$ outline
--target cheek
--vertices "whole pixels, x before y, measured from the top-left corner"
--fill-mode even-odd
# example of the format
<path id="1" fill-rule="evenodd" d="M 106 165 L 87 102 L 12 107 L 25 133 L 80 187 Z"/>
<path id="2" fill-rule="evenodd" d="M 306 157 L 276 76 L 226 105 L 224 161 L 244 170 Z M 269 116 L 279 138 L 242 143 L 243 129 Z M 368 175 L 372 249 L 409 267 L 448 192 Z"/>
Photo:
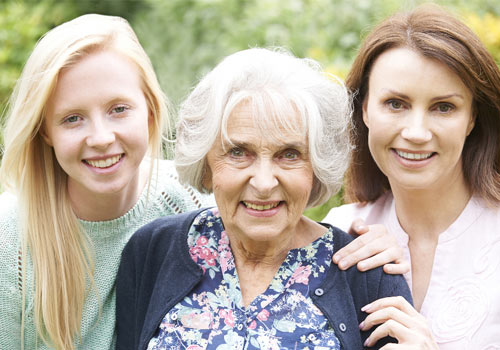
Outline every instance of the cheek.
<path id="1" fill-rule="evenodd" d="M 78 135 L 69 134 L 67 135 L 56 135 L 56 137 L 51 138 L 52 146 L 57 159 L 59 162 L 70 159 L 75 156 L 78 152 L 79 147 L 80 143 Z"/>
<path id="2" fill-rule="evenodd" d="M 301 171 L 293 175 L 291 174 L 284 174 L 283 178 L 286 179 L 289 196 L 293 197 L 291 205 L 297 206 L 301 208 L 306 206 L 313 188 L 314 175 L 313 174 L 312 169 L 304 169 L 304 171 Z"/>
<path id="3" fill-rule="evenodd" d="M 244 185 L 243 172 L 238 169 L 234 169 L 221 162 L 215 162 L 210 166 L 211 172 L 211 180 L 212 190 L 216 198 L 216 199 L 226 202 L 239 199 L 239 194 L 243 189 Z"/>

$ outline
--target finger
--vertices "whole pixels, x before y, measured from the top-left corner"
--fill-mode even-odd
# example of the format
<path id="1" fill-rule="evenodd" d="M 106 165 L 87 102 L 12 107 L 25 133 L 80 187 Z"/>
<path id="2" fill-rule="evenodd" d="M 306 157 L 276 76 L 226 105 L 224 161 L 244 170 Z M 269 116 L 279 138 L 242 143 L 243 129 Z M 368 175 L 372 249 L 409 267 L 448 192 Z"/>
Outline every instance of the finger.
<path id="1" fill-rule="evenodd" d="M 404 341 L 410 340 L 415 337 L 414 333 L 410 329 L 394 320 L 389 320 L 382 324 L 374 330 L 366 340 L 364 345 L 369 347 L 375 345 L 377 341 L 388 336 L 390 336 L 398 340 L 399 343 L 406 342 Z"/>
<path id="2" fill-rule="evenodd" d="M 366 244 L 366 240 L 375 239 L 374 234 L 366 233 L 369 237 L 364 237 L 362 236 L 355 239 L 344 247 L 335 253 L 333 257 L 333 261 L 338 264 L 341 260 L 354 253 L 361 248 Z M 342 269 L 345 269 L 355 264 L 357 261 L 349 259 L 349 261 L 347 260 L 341 265 L 338 266 Z"/>
<path id="3" fill-rule="evenodd" d="M 361 235 L 365 233 L 369 230 L 368 226 L 363 219 L 359 218 L 355 218 L 352 223 L 348 233 L 352 235 Z"/>
<path id="4" fill-rule="evenodd" d="M 350 243 L 353 245 L 341 253 L 349 252 L 349 254 L 341 258 L 338 263 L 341 269 L 345 269 L 357 264 L 359 270 L 364 271 L 372 269 L 395 261 L 404 260 L 404 252 L 395 239 L 382 231 L 374 230 L 359 237 Z"/>
<path id="5" fill-rule="evenodd" d="M 422 349 L 413 345 L 402 344 L 394 343 L 389 343 L 378 349 L 381 350 L 414 350 L 419 349 L 417 350 L 422 350 Z"/>
<path id="6" fill-rule="evenodd" d="M 348 258 L 360 260 L 359 261 L 357 266 L 359 271 L 364 271 L 369 270 L 392 262 L 396 260 L 400 259 L 401 254 L 398 247 L 387 248 L 385 245 L 380 245 L 375 242 L 361 248 L 350 256 Z"/>
<path id="7" fill-rule="evenodd" d="M 368 313 L 372 313 L 378 310 L 389 307 L 394 307 L 406 313 L 411 316 L 421 316 L 419 312 L 415 310 L 413 306 L 404 298 L 401 296 L 394 296 L 392 297 L 381 298 L 369 304 L 368 304 L 361 308 L 361 311 Z"/>
<path id="8" fill-rule="evenodd" d="M 383 268 L 386 273 L 389 274 L 404 274 L 410 271 L 411 266 L 410 265 L 409 261 L 406 259 L 400 259 L 398 260 L 397 260 L 393 263 L 385 264 Z"/>
<path id="9" fill-rule="evenodd" d="M 333 261 L 338 264 L 344 258 L 354 253 L 365 246 L 369 245 L 378 240 L 381 236 L 384 237 L 388 235 L 382 225 L 370 225 L 370 230 L 362 235 L 358 237 L 334 254 Z M 343 263 L 345 264 L 339 265 L 342 270 L 352 266 L 361 260 L 358 258 L 351 258 Z M 384 244 L 385 240 L 382 240 L 382 243 L 375 243 L 375 245 L 380 244 Z M 393 245 L 397 245 L 397 243 L 393 243 Z"/>
<path id="10" fill-rule="evenodd" d="M 409 328 L 419 326 L 419 320 L 418 320 L 397 308 L 393 306 L 385 308 L 376 311 L 368 315 L 362 323 L 359 326 L 361 330 L 366 331 L 377 325 L 379 325 L 391 320 L 395 321 Z"/>

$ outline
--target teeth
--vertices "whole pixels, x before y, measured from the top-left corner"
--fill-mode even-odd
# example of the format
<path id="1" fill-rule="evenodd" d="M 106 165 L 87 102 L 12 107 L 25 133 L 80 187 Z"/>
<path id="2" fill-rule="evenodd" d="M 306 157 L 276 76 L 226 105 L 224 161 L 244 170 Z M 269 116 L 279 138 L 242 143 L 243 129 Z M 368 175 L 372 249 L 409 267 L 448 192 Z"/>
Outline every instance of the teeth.
<path id="1" fill-rule="evenodd" d="M 107 159 L 99 160 L 85 160 L 87 163 L 94 167 L 100 168 L 104 168 L 109 167 L 115 164 L 120 160 L 122 156 L 120 155 L 118 155 Z"/>
<path id="2" fill-rule="evenodd" d="M 273 203 L 274 204 L 259 205 L 251 203 L 245 202 L 243 200 L 244 205 L 248 208 L 256 210 L 266 210 L 277 207 L 279 204 L 279 202 Z"/>
<path id="3" fill-rule="evenodd" d="M 427 159 L 431 157 L 433 153 L 432 152 L 428 153 L 412 153 L 404 152 L 396 150 L 397 153 L 400 157 L 411 160 L 422 160 Z"/>

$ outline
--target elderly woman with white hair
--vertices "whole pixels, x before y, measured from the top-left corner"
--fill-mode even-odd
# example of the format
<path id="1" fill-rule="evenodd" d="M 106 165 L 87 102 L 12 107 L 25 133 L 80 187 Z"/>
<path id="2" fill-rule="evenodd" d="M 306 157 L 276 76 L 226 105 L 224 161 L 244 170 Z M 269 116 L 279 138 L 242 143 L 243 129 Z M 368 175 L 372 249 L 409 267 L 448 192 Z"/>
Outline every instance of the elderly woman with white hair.
<path id="1" fill-rule="evenodd" d="M 205 192 L 213 192 L 218 207 L 158 220 L 139 230 L 128 243 L 123 253 L 117 281 L 117 349 L 362 349 L 368 334 L 357 327 L 367 315 L 361 309 L 378 298 L 399 295 L 412 300 L 407 286 L 402 276 L 385 274 L 380 267 L 363 273 L 354 268 L 342 271 L 331 262 L 333 254 L 351 240 L 348 235 L 334 227 L 312 221 L 303 215 L 305 208 L 323 203 L 340 188 L 350 149 L 346 128 L 350 114 L 349 98 L 343 85 L 325 75 L 314 61 L 296 58 L 282 50 L 250 49 L 230 55 L 202 80 L 181 107 L 177 136 L 176 164 L 180 179 Z M 378 342 L 378 348 L 390 339 Z"/>

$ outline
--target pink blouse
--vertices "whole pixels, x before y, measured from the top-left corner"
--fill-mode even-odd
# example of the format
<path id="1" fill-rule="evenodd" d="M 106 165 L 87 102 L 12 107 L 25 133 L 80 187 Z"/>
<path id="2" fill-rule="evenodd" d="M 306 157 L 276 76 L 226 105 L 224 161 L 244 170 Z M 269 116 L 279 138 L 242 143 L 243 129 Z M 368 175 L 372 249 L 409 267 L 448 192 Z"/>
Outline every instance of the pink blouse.
<path id="1" fill-rule="evenodd" d="M 440 235 L 435 254 L 433 269 L 428 289 L 420 312 L 426 317 L 436 340 L 441 350 L 500 350 L 500 208 L 490 209 L 480 198 L 472 197 L 461 215 Z M 332 209 L 323 221 L 347 231 L 355 218 L 362 218 L 369 224 L 379 223 L 384 224 L 390 233 L 394 235 L 404 249 L 407 259 L 411 262 L 408 246 L 408 236 L 401 227 L 397 218 L 392 193 L 386 193 L 375 202 L 363 206 L 359 204 L 350 204 Z M 412 280 L 411 271 L 404 275 L 411 289 Z"/>

